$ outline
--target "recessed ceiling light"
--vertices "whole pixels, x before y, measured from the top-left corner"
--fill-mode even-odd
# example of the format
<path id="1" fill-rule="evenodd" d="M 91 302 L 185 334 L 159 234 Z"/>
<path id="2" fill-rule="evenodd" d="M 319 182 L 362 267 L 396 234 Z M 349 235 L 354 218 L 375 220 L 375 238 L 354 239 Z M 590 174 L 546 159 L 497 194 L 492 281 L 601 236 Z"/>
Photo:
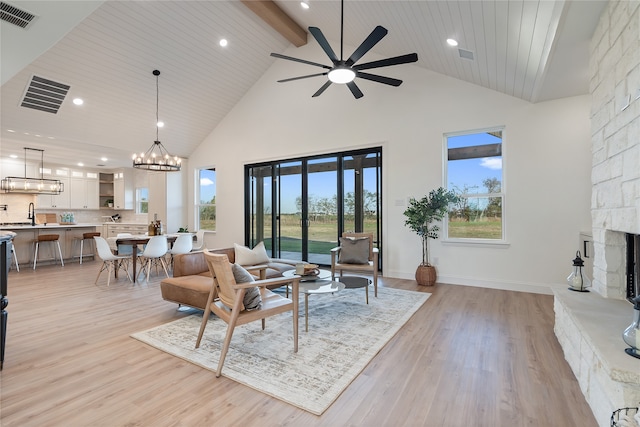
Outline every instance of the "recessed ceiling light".
<path id="1" fill-rule="evenodd" d="M 10 133 L 15 133 L 15 130 L 10 129 L 6 130 Z"/>
<path id="2" fill-rule="evenodd" d="M 85 165 L 81 162 L 80 162 L 76 164 L 78 165 L 77 166 L 81 167 Z"/>
<path id="3" fill-rule="evenodd" d="M 304 9 L 309 9 L 310 7 L 308 3 L 304 1 L 300 2 L 301 7 Z"/>
<path id="4" fill-rule="evenodd" d="M 446 40 L 447 44 L 454 47 L 457 46 L 458 46 L 458 42 L 454 39 L 450 38 Z"/>
<path id="5" fill-rule="evenodd" d="M 101 161 L 105 162 L 108 161 L 108 158 L 104 157 L 101 157 Z"/>
<path id="6" fill-rule="evenodd" d="M 82 105 L 84 101 L 80 98 L 74 98 L 73 101 L 74 104 L 77 105 Z"/>
<path id="7" fill-rule="evenodd" d="M 12 154 L 8 157 L 15 159 L 19 157 L 18 156 L 14 154 Z"/>
<path id="8" fill-rule="evenodd" d="M 160 128 L 164 127 L 164 122 L 160 121 L 157 122 L 157 127 Z"/>
<path id="9" fill-rule="evenodd" d="M 228 43 L 227 39 L 224 39 L 224 38 L 220 40 L 219 43 L 220 46 L 225 47 L 229 44 Z"/>

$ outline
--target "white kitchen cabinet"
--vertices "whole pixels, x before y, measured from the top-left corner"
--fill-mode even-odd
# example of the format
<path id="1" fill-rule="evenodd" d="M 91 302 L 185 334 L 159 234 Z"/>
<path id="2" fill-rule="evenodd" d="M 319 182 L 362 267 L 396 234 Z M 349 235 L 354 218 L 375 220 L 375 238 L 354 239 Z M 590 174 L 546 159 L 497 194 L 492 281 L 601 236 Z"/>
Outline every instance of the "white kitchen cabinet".
<path id="1" fill-rule="evenodd" d="M 133 176 L 131 169 L 123 169 L 114 172 L 113 176 L 114 188 L 114 209 L 134 209 L 134 199 Z"/>
<path id="2" fill-rule="evenodd" d="M 70 209 L 99 209 L 99 183 L 97 173 L 87 172 L 83 173 L 84 177 L 74 177 L 70 179 Z"/>
<path id="3" fill-rule="evenodd" d="M 141 235 L 145 234 L 148 230 L 148 226 L 145 224 L 136 224 L 110 223 L 104 225 L 104 237 L 116 237 L 120 233 L 129 233 L 133 235 Z"/>
<path id="4" fill-rule="evenodd" d="M 69 178 L 67 178 L 58 176 L 54 179 L 60 180 L 64 187 L 63 192 L 58 195 L 42 194 L 37 195 L 36 206 L 39 209 L 45 208 L 62 209 L 70 209 L 70 182 Z"/>

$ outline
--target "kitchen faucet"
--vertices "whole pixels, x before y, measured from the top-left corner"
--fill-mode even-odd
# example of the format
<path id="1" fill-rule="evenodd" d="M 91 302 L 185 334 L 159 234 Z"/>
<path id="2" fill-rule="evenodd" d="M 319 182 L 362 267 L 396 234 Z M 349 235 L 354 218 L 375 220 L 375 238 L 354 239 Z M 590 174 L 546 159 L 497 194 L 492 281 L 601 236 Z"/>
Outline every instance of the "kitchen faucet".
<path id="1" fill-rule="evenodd" d="M 31 225 L 33 226 L 37 225 L 35 223 L 35 209 L 34 204 L 32 201 L 29 205 L 28 219 L 32 220 L 31 221 Z"/>

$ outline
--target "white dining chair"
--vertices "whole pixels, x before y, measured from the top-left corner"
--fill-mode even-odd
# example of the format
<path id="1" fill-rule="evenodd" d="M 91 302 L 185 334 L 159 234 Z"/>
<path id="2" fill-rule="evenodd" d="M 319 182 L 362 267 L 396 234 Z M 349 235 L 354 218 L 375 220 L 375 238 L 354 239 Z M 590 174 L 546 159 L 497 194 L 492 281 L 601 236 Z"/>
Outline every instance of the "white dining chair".
<path id="1" fill-rule="evenodd" d="M 209 230 L 205 230 L 201 229 L 196 232 L 196 238 L 195 242 L 192 243 L 192 251 L 196 251 L 206 249 L 205 240 L 204 242 L 204 237 L 205 233 Z"/>
<path id="2" fill-rule="evenodd" d="M 144 271 L 146 266 L 146 278 L 149 282 L 151 263 L 155 264 L 157 269 L 157 264 L 160 263 L 167 277 L 169 277 L 166 263 L 164 257 L 166 256 L 168 249 L 167 235 L 162 235 L 158 236 L 152 236 L 149 240 L 143 252 L 139 257 L 141 259 L 142 263 L 139 274 Z"/>
<path id="3" fill-rule="evenodd" d="M 174 255 L 183 254 L 191 252 L 193 245 L 193 236 L 190 234 L 180 234 L 174 242 L 172 247 L 167 252 L 171 257 L 170 263 L 173 267 L 173 259 Z"/>
<path id="4" fill-rule="evenodd" d="M 114 272 L 121 268 L 125 271 L 129 280 L 132 281 L 131 277 L 128 270 L 128 265 L 129 255 L 114 255 L 110 248 L 108 243 L 105 238 L 98 236 L 94 236 L 94 240 L 96 245 L 96 249 L 99 257 L 103 260 L 103 263 L 94 284 L 97 284 L 100 276 L 103 271 L 107 269 L 108 273 L 107 286 L 109 286 L 110 282 L 111 273 Z"/>

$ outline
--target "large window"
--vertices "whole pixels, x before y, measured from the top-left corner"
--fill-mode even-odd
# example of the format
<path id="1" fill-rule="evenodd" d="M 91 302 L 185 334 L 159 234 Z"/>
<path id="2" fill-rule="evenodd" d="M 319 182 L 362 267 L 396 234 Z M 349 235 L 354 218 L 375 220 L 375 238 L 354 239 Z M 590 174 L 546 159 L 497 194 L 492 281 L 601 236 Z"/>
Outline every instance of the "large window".
<path id="1" fill-rule="evenodd" d="M 481 131 L 449 134 L 445 135 L 445 172 L 447 187 L 461 197 L 461 201 L 451 209 L 446 226 L 448 239 L 477 239 L 503 242 L 505 233 L 503 217 L 504 196 L 503 153 L 503 128 L 494 128 Z"/>
<path id="2" fill-rule="evenodd" d="M 215 168 L 211 168 L 207 169 L 201 169 L 197 171 L 198 176 L 197 189 L 198 192 L 197 197 L 198 202 L 196 206 L 197 218 L 196 228 L 199 229 L 214 231 L 216 230 L 216 173 Z"/>
<path id="3" fill-rule="evenodd" d="M 148 188 L 138 187 L 140 188 L 136 188 L 136 213 L 140 214 L 144 214 L 148 213 L 148 204 L 149 200 L 148 193 Z"/>

